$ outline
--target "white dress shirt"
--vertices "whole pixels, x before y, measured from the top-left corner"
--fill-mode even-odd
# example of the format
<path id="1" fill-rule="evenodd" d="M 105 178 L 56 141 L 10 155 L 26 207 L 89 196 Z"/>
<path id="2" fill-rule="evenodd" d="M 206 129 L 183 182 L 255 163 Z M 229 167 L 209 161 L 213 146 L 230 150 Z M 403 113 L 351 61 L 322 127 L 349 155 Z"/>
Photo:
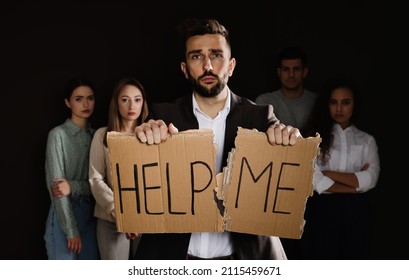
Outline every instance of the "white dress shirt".
<path id="1" fill-rule="evenodd" d="M 233 253 L 231 240 L 230 237 L 230 233 L 226 232 L 200 232 L 196 233 L 192 233 L 188 250 L 188 254 L 203 258 L 210 258 L 230 255 Z M 214 133 L 214 142 L 217 146 L 216 165 L 216 173 L 220 172 L 222 168 L 222 159 L 225 135 L 226 119 L 230 109 L 230 91 L 229 93 L 224 106 L 222 110 L 218 112 L 217 116 L 213 119 L 206 115 L 199 107 L 194 95 L 192 95 L 193 101 L 193 112 L 197 119 L 199 124 L 199 129 L 212 129 Z"/>
<path id="2" fill-rule="evenodd" d="M 358 192 L 366 192 L 376 186 L 378 180 L 380 169 L 380 164 L 377 145 L 374 137 L 352 125 L 344 129 L 338 124 L 334 124 L 333 131 L 334 141 L 330 151 L 331 157 L 325 165 L 322 165 L 319 157 L 317 158 L 313 181 L 314 189 L 319 193 L 331 193 L 326 191 L 330 187 L 334 184 L 333 180 L 323 174 L 320 170 L 330 170 L 339 172 L 354 173 L 357 177 L 359 184 Z M 362 167 L 368 163 L 369 167 L 365 170 L 361 171 Z"/>

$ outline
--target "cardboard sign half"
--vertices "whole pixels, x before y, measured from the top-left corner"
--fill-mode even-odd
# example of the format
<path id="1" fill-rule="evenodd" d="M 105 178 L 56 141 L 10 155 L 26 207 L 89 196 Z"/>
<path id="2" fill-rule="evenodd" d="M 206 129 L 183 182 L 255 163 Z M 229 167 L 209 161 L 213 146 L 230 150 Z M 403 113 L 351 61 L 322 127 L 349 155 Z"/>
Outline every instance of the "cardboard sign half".
<path id="1" fill-rule="evenodd" d="M 112 174 L 115 209 L 118 231 L 123 232 L 152 233 L 176 232 L 206 232 L 223 231 L 223 220 L 214 199 L 216 183 L 215 172 L 215 158 L 216 148 L 213 142 L 213 130 L 195 130 L 178 133 L 159 145 L 150 145 L 142 143 L 133 135 L 127 135 L 115 132 L 109 132 L 107 140 Z"/>
<path id="2" fill-rule="evenodd" d="M 294 146 L 272 145 L 268 143 L 266 134 L 258 131 L 239 128 L 235 143 L 235 148 L 230 153 L 227 167 L 224 171 L 224 182 L 222 192 L 219 196 L 225 201 L 225 207 L 224 218 L 226 222 L 225 230 L 237 232 L 276 236 L 297 239 L 301 238 L 305 224 L 304 215 L 307 198 L 313 194 L 313 187 L 312 183 L 315 160 L 319 150 L 318 147 L 321 140 L 319 137 L 299 140 Z"/>

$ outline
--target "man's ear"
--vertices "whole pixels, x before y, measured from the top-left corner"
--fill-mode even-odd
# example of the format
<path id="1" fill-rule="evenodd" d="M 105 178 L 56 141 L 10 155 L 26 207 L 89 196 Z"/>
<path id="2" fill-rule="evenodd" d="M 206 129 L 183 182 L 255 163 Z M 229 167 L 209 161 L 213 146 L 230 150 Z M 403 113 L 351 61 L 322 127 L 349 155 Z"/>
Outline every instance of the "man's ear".
<path id="1" fill-rule="evenodd" d="M 228 72 L 230 78 L 232 76 L 236 65 L 236 61 L 234 57 L 230 59 L 229 63 L 229 67 Z"/>
<path id="2" fill-rule="evenodd" d="M 306 66 L 304 69 L 303 67 L 303 78 L 305 78 L 308 74 L 309 70 Z"/>
<path id="3" fill-rule="evenodd" d="M 186 79 L 190 79 L 189 78 L 187 73 L 186 64 L 185 62 L 181 62 L 180 66 L 182 71 L 183 72 Z"/>

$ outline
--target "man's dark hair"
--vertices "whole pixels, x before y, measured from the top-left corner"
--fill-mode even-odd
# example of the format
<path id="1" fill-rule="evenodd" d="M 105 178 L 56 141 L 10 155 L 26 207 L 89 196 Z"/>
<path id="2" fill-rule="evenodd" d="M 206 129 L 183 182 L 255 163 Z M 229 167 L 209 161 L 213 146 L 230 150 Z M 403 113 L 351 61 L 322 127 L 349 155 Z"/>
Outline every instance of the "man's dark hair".
<path id="1" fill-rule="evenodd" d="M 281 65 L 282 60 L 287 59 L 300 59 L 303 67 L 307 67 L 307 58 L 306 54 L 300 47 L 294 46 L 290 46 L 281 50 L 278 56 L 277 65 L 279 68 Z"/>
<path id="2" fill-rule="evenodd" d="M 189 38 L 197 35 L 214 34 L 219 34 L 226 38 L 227 45 L 231 48 L 230 38 L 228 30 L 221 24 L 215 19 L 204 19 L 192 18 L 188 18 L 178 23 L 177 30 L 183 41 L 183 53 L 180 55 L 183 55 L 183 60 L 185 59 L 186 47 L 186 42 Z"/>

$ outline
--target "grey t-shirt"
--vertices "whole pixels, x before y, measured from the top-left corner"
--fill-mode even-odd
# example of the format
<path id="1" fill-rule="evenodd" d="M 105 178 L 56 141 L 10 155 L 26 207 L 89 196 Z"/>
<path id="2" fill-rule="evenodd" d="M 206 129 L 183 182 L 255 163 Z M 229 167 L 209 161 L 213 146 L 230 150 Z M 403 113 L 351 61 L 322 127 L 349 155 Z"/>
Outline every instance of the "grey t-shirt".
<path id="1" fill-rule="evenodd" d="M 258 104 L 273 104 L 274 112 L 280 122 L 286 125 L 290 125 L 299 129 L 303 134 L 307 128 L 309 124 L 312 111 L 316 100 L 318 96 L 318 94 L 305 89 L 303 95 L 299 98 L 295 99 L 291 99 L 287 97 L 282 94 L 281 89 L 273 92 L 268 92 L 260 95 L 254 100 Z"/>

